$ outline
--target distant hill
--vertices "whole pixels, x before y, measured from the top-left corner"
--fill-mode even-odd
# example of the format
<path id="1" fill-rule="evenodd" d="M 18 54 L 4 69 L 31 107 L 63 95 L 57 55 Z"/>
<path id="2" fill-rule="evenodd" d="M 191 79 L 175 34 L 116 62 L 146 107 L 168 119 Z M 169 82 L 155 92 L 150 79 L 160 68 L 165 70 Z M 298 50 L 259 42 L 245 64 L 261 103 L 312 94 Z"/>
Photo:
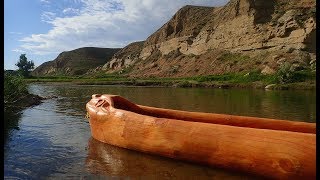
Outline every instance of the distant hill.
<path id="1" fill-rule="evenodd" d="M 95 68 L 104 64 L 110 60 L 114 54 L 120 50 L 120 48 L 106 48 L 86 47 L 75 49 L 75 50 L 63 52 L 59 54 L 57 58 L 52 61 L 45 62 L 32 71 L 32 76 L 49 76 L 64 75 L 68 76 L 85 74 L 89 69 Z"/>

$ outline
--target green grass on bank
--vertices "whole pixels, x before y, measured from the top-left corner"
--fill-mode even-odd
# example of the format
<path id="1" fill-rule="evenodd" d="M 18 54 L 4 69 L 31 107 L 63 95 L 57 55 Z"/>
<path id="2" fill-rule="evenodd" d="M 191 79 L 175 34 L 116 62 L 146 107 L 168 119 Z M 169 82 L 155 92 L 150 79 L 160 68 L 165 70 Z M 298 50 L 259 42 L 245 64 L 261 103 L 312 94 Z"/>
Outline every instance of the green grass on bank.
<path id="1" fill-rule="evenodd" d="M 4 74 L 4 105 L 5 109 L 10 106 L 14 105 L 15 104 L 20 100 L 29 94 L 27 89 L 27 85 L 23 79 L 23 77 L 16 75 Z"/>
<path id="2" fill-rule="evenodd" d="M 280 71 L 275 74 L 271 75 L 264 75 L 257 71 L 248 72 L 244 73 L 229 73 L 218 75 L 197 76 L 193 77 L 169 78 L 131 78 L 124 75 L 110 74 L 98 74 L 94 76 L 83 76 L 71 77 L 65 76 L 43 77 L 33 77 L 24 80 L 27 82 L 68 82 L 77 84 L 90 85 L 125 85 L 148 86 L 163 86 L 186 87 L 250 87 L 263 88 L 269 84 L 278 84 L 277 88 L 278 87 L 285 87 L 294 88 L 294 86 L 308 86 L 307 89 L 311 89 L 315 87 L 316 72 L 308 70 L 296 71 L 284 71 Z"/>

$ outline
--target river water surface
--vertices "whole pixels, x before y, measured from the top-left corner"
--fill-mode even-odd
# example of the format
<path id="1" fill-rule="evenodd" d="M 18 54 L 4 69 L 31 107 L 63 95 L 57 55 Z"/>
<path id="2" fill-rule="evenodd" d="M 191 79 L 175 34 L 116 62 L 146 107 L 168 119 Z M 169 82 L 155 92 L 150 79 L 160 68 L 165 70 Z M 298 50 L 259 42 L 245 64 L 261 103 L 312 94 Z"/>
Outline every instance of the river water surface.
<path id="1" fill-rule="evenodd" d="M 120 95 L 135 103 L 148 106 L 192 111 L 209 112 L 292 120 L 297 121 L 316 122 L 316 91 L 274 91 L 239 89 L 180 88 L 144 87 L 98 86 L 71 85 L 65 84 L 32 84 L 28 86 L 30 92 L 44 97 L 54 97 L 43 101 L 40 105 L 28 108 L 17 114 L 5 113 L 5 121 L 11 122 L 5 130 L 4 145 L 4 179 L 54 179 L 58 178 L 85 179 L 104 179 L 112 177 L 121 178 L 139 179 L 143 178 L 150 179 L 183 179 L 187 178 L 208 179 L 255 179 L 252 176 L 166 158 L 145 154 L 108 145 L 95 140 L 91 136 L 90 129 L 86 115 L 85 105 L 90 99 L 92 94 L 113 94 Z"/>

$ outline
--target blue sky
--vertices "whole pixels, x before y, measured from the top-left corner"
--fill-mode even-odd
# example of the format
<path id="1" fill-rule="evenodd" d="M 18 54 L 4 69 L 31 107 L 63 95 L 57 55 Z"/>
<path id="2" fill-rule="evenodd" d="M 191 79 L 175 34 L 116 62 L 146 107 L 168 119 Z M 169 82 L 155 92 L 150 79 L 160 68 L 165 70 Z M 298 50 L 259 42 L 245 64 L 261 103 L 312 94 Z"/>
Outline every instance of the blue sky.
<path id="1" fill-rule="evenodd" d="M 44 62 L 55 59 L 59 53 L 82 47 L 123 47 L 131 42 L 144 40 L 171 18 L 178 9 L 185 5 L 220 6 L 227 4 L 227 0 L 124 0 L 4 0 L 4 69 L 18 69 L 15 65 L 21 54 L 26 54 L 27 60 L 33 60 L 36 66 L 40 65 Z"/>

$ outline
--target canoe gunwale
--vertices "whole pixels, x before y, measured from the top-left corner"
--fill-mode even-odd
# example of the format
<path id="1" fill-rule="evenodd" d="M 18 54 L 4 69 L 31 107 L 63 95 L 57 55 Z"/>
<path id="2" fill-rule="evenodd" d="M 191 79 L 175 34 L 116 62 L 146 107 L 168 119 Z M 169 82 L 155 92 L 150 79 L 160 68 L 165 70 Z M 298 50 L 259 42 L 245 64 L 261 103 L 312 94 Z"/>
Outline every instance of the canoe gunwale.
<path id="1" fill-rule="evenodd" d="M 138 151 L 146 153 L 159 155 L 171 158 L 189 161 L 235 171 L 243 172 L 269 178 L 282 179 L 314 179 L 316 173 L 315 166 L 315 146 L 316 135 L 313 133 L 305 133 L 271 129 L 255 128 L 214 123 L 207 123 L 196 121 L 188 121 L 163 117 L 150 116 L 145 112 L 153 113 L 166 111 L 160 108 L 155 108 L 137 105 L 119 96 L 111 95 L 99 95 L 93 97 L 93 99 L 87 103 L 86 107 L 91 119 L 89 119 L 92 137 L 101 142 L 124 148 Z M 182 112 L 187 113 L 183 111 L 170 110 L 173 112 Z"/>
<path id="2" fill-rule="evenodd" d="M 114 111 L 118 109 L 124 110 L 143 115 L 159 118 L 165 118 L 173 120 L 177 120 L 215 124 L 228 125 L 233 126 L 262 129 L 279 130 L 296 132 L 316 134 L 316 123 L 311 123 L 307 122 L 284 120 L 267 118 L 255 117 L 243 116 L 224 114 L 209 113 L 199 112 L 186 111 L 152 107 L 135 104 L 124 98 L 120 96 L 116 95 L 104 95 L 96 94 L 92 96 L 92 100 L 87 105 L 87 107 L 100 108 L 103 112 L 108 113 Z"/>

